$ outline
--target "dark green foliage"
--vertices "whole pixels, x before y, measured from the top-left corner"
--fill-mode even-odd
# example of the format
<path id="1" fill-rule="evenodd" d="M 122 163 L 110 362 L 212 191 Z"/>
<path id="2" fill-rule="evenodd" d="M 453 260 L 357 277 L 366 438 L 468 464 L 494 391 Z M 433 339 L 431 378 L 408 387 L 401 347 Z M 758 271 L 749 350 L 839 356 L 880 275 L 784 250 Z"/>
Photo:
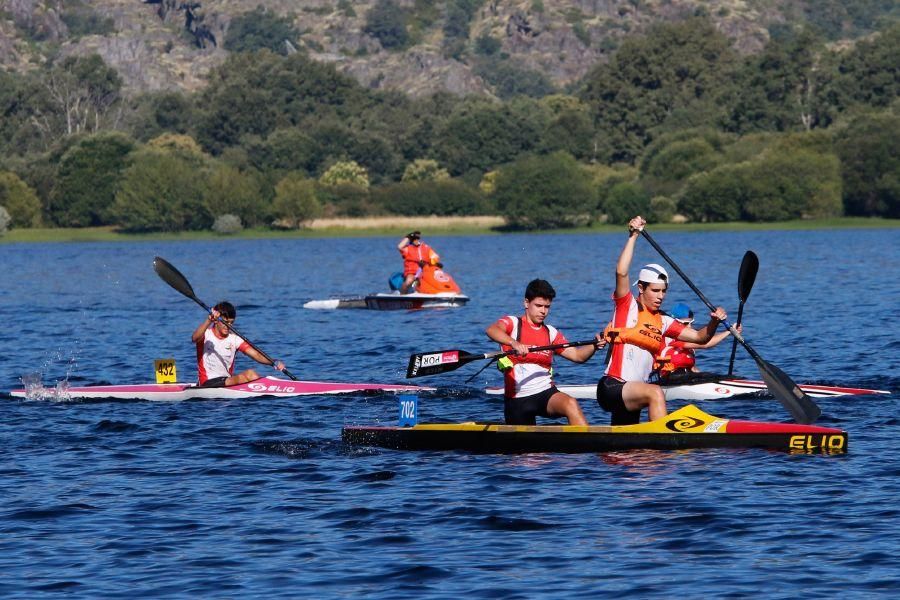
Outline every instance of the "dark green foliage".
<path id="1" fill-rule="evenodd" d="M 553 116 L 542 133 L 541 152 L 551 152 L 559 150 L 565 151 L 580 160 L 588 160 L 594 157 L 594 143 L 596 136 L 592 120 L 586 111 L 578 109 L 564 109 L 557 114 Z"/>
<path id="2" fill-rule="evenodd" d="M 122 173 L 129 163 L 129 155 L 134 147 L 134 142 L 122 133 L 105 132 L 86 137 L 64 154 L 58 166 L 57 182 L 50 196 L 50 216 L 56 224 L 66 227 L 80 227 L 106 225 L 113 223 L 110 211 L 115 199 Z"/>
<path id="3" fill-rule="evenodd" d="M 837 110 L 844 110 L 857 105 L 877 107 L 886 107 L 896 100 L 900 94 L 900 25 L 896 25 L 870 40 L 860 40 L 852 50 L 840 55 L 836 66 L 831 68 L 833 79 L 825 92 L 827 96 L 825 100 Z"/>
<path id="4" fill-rule="evenodd" d="M 650 145 L 642 158 L 640 166 L 644 187 L 653 195 L 661 194 L 672 195 L 679 191 L 688 177 L 696 173 L 710 170 L 724 161 L 721 153 L 724 136 L 710 130 L 701 131 L 689 130 L 660 137 Z"/>
<path id="5" fill-rule="evenodd" d="M 625 224 L 636 215 L 646 215 L 651 216 L 650 206 L 651 202 L 650 196 L 638 184 L 631 182 L 623 182 L 615 185 L 609 190 L 604 199 L 602 207 L 610 224 Z"/>
<path id="6" fill-rule="evenodd" d="M 278 171 L 282 172 L 301 171 L 308 175 L 314 173 L 319 163 L 324 161 L 324 157 L 320 156 L 320 147 L 314 139 L 297 128 L 285 128 L 276 130 L 264 140 L 257 138 L 246 138 L 243 145 L 248 149 L 249 157 L 255 167 L 262 171 Z"/>
<path id="7" fill-rule="evenodd" d="M 199 142 L 216 154 L 226 146 L 238 144 L 243 136 L 250 134 L 265 137 L 276 128 L 300 125 L 307 121 L 316 122 L 328 117 L 346 118 L 362 110 L 369 100 L 365 91 L 351 78 L 338 74 L 333 66 L 318 63 L 298 54 L 283 58 L 266 51 L 231 55 L 222 67 L 212 75 L 210 85 L 199 95 L 198 104 L 202 108 L 197 135 Z"/>
<path id="8" fill-rule="evenodd" d="M 146 95 L 140 98 L 140 103 L 135 112 L 134 124 L 132 129 L 137 140 L 146 141 L 166 132 L 185 134 L 196 124 L 197 114 L 191 98 L 182 93 L 176 92 L 161 92 Z"/>
<path id="9" fill-rule="evenodd" d="M 385 49 L 402 49 L 409 43 L 410 37 L 407 28 L 408 12 L 393 0 L 378 0 L 368 13 L 363 31 L 378 40 Z"/>
<path id="10" fill-rule="evenodd" d="M 692 220 L 704 222 L 725 221 L 737 221 L 741 215 L 741 208 L 746 198 L 747 180 L 749 176 L 748 169 L 739 165 L 725 165 L 707 173 L 699 174 L 688 181 L 685 191 L 679 202 L 679 210 Z"/>
<path id="11" fill-rule="evenodd" d="M 526 96 L 538 98 L 557 92 L 556 88 L 550 79 L 542 73 L 523 66 L 510 59 L 505 60 L 498 58 L 486 58 L 478 62 L 473 72 L 491 85 L 495 94 L 502 99 L 507 100 L 516 96 Z"/>
<path id="12" fill-rule="evenodd" d="M 801 4 L 800 9 L 805 20 L 831 40 L 864 35 L 870 32 L 878 26 L 880 20 L 891 19 L 895 21 L 900 18 L 900 7 L 895 0 L 804 0 Z"/>
<path id="13" fill-rule="evenodd" d="M 900 218 L 900 153 L 897 141 L 900 137 L 900 116 L 889 113 L 862 115 L 851 121 L 835 141 L 837 152 L 842 162 L 845 210 L 850 215 L 878 216 Z"/>
<path id="14" fill-rule="evenodd" d="M 274 53 L 286 55 L 287 51 L 286 41 L 295 45 L 300 34 L 294 29 L 291 18 L 280 16 L 271 11 L 265 10 L 261 5 L 253 10 L 242 14 L 231 20 L 224 46 L 228 50 L 234 52 L 254 52 L 258 50 L 266 49 Z"/>
<path id="15" fill-rule="evenodd" d="M 476 39 L 475 44 L 475 52 L 480 55 L 487 56 L 493 56 L 497 54 L 502 47 L 502 42 L 488 34 L 483 34 Z"/>
<path id="16" fill-rule="evenodd" d="M 514 104 L 498 105 L 482 101 L 473 101 L 459 107 L 441 126 L 432 140 L 434 150 L 437 160 L 448 168 L 452 176 L 459 175 L 473 168 L 485 172 L 496 166 L 513 160 L 522 153 L 530 151 L 537 147 L 540 141 L 540 133 L 545 127 L 544 115 L 533 110 L 534 104 Z"/>
<path id="17" fill-rule="evenodd" d="M 259 225 L 267 221 L 271 213 L 271 207 L 264 201 L 261 187 L 261 179 L 258 173 L 251 171 L 242 171 L 234 167 L 223 165 L 217 165 L 210 174 L 206 186 L 205 204 L 208 211 L 213 217 L 220 217 L 224 215 L 234 215 L 240 218 L 242 224 L 251 227 Z"/>
<path id="18" fill-rule="evenodd" d="M 663 125 L 674 114 L 685 112 L 693 114 L 694 126 L 697 121 L 712 123 L 717 120 L 721 109 L 716 104 L 717 99 L 731 83 L 737 57 L 727 40 L 708 19 L 692 19 L 679 23 L 653 26 L 645 37 L 628 37 L 607 65 L 598 66 L 586 76 L 580 97 L 592 106 L 594 118 L 604 142 L 603 158 L 609 161 L 633 162 L 654 138 L 654 130 Z"/>
<path id="19" fill-rule="evenodd" d="M 748 57 L 738 75 L 738 85 L 731 90 L 730 111 L 723 121 L 728 130 L 740 133 L 759 131 L 800 131 L 828 125 L 833 118 L 828 106 L 822 102 L 821 92 L 827 85 L 830 70 L 822 68 L 822 62 L 828 59 L 822 40 L 809 30 L 803 30 L 783 40 L 771 40 L 759 55 Z"/>
<path id="20" fill-rule="evenodd" d="M 132 165 L 126 170 L 112 210 L 116 222 L 124 231 L 138 232 L 197 230 L 207 229 L 213 224 L 213 217 L 209 212 L 204 201 L 207 191 L 203 170 L 194 162 L 176 153 L 148 149 L 134 154 Z"/>
<path id="21" fill-rule="evenodd" d="M 324 214 L 331 217 L 362 217 L 383 214 L 383 208 L 372 200 L 369 190 L 353 184 L 346 183 L 332 186 L 318 186 L 317 195 L 324 208 Z"/>
<path id="22" fill-rule="evenodd" d="M 442 181 L 417 181 L 397 183 L 377 188 L 372 191 L 373 200 L 391 214 L 416 216 L 425 215 L 482 215 L 491 212 L 490 205 L 478 190 L 456 180 L 446 180 Z"/>
<path id="23" fill-rule="evenodd" d="M 534 229 L 568 227 L 588 224 L 594 219 L 597 200 L 596 192 L 591 185 L 588 173 L 572 156 L 561 151 L 548 155 L 540 156 L 530 155 L 502 168 L 496 180 L 496 188 L 493 195 L 498 210 L 513 228 Z"/>
<path id="24" fill-rule="evenodd" d="M 99 15 L 88 5 L 80 2 L 68 2 L 60 15 L 61 20 L 65 23 L 69 31 L 69 35 L 75 38 L 90 35 L 109 35 L 115 31 L 115 24 L 113 19 Z"/>

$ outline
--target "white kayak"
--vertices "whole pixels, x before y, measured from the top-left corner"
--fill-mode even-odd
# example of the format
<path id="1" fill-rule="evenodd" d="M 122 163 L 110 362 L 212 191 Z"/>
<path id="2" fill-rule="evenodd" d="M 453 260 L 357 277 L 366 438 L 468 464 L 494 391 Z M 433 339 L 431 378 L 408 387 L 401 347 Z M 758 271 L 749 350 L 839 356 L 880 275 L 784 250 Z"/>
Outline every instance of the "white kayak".
<path id="1" fill-rule="evenodd" d="M 388 293 L 380 293 L 358 296 L 320 300 L 314 300 L 304 303 L 303 308 L 326 310 L 350 308 L 356 308 L 376 310 L 415 310 L 427 308 L 448 308 L 464 306 L 470 299 L 465 294 L 445 292 L 432 294 L 418 293 L 401 294 L 395 291 Z"/>
<path id="2" fill-rule="evenodd" d="M 249 383 L 227 387 L 199 387 L 195 384 L 184 383 L 119 385 L 103 385 L 79 387 L 69 387 L 64 385 L 48 388 L 39 385 L 11 391 L 11 396 L 20 398 L 62 400 L 95 399 L 141 400 L 170 402 L 194 399 L 241 399 L 261 397 L 291 397 L 311 395 L 358 393 L 393 393 L 431 391 L 435 389 L 420 386 L 367 383 L 348 383 L 305 381 L 295 381 L 271 377 L 263 377 Z"/>
<path id="3" fill-rule="evenodd" d="M 699 374 L 695 381 L 681 381 L 661 384 L 667 400 L 697 401 L 726 399 L 738 396 L 767 393 L 766 382 L 706 374 Z M 808 384 L 798 385 L 809 397 L 820 398 L 851 395 L 890 394 L 883 390 Z M 596 383 L 577 385 L 557 385 L 559 390 L 579 399 L 596 399 Z M 490 394 L 503 394 L 503 387 L 489 387 L 486 392 Z"/>

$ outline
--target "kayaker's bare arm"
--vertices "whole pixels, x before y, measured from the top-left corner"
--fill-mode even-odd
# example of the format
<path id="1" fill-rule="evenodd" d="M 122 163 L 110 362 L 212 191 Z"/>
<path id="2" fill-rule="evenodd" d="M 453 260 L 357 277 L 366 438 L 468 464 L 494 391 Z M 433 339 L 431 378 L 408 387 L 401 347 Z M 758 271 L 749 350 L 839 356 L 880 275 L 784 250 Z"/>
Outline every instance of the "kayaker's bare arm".
<path id="1" fill-rule="evenodd" d="M 573 362 L 579 363 L 583 363 L 589 360 L 595 353 L 598 348 L 604 347 L 607 343 L 601 334 L 595 334 L 596 344 L 591 345 L 567 348 L 560 353 L 561 356 Z"/>
<path id="2" fill-rule="evenodd" d="M 700 344 L 689 342 L 684 343 L 684 348 L 689 349 L 708 349 L 716 346 L 729 336 L 732 334 L 729 329 L 714 335 L 709 341 L 704 344 Z M 739 333 L 742 333 L 742 326 L 737 324 L 736 328 Z"/>
<path id="3" fill-rule="evenodd" d="M 680 334 L 677 339 L 698 344 L 705 344 L 711 340 L 715 334 L 720 322 L 727 319 L 727 314 L 723 307 L 717 307 L 716 310 L 710 313 L 711 319 L 704 328 L 697 330 L 687 327 Z"/>
<path id="4" fill-rule="evenodd" d="M 192 334 L 192 342 L 196 344 L 203 340 L 206 331 L 210 325 L 219 315 L 218 311 L 212 308 L 211 312 L 195 330 Z"/>
<path id="5" fill-rule="evenodd" d="M 638 237 L 646 222 L 642 217 L 636 215 L 629 223 L 629 236 L 617 262 L 616 269 L 616 279 L 615 298 L 621 298 L 630 293 L 631 286 L 629 280 L 629 271 L 633 256 L 635 244 Z"/>
<path id="6" fill-rule="evenodd" d="M 257 362 L 266 365 L 271 365 L 275 368 L 280 371 L 286 367 L 282 361 L 277 361 L 273 364 L 266 358 L 255 349 L 252 347 L 248 347 L 244 352 L 247 356 L 251 358 Z"/>
<path id="7" fill-rule="evenodd" d="M 412 240 L 408 237 L 410 236 L 404 236 L 398 244 L 397 249 L 402 253 L 404 248 L 410 244 Z"/>
<path id="8" fill-rule="evenodd" d="M 485 332 L 490 339 L 502 345 L 509 345 L 518 355 L 523 356 L 528 353 L 528 346 L 520 342 L 515 340 L 503 329 L 495 323 L 488 327 Z"/>

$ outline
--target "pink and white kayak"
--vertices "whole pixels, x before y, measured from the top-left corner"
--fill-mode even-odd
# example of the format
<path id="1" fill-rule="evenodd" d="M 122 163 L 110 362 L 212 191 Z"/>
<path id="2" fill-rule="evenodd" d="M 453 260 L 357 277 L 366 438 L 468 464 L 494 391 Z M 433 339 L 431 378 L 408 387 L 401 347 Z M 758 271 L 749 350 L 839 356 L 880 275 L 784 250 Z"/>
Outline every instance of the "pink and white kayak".
<path id="1" fill-rule="evenodd" d="M 436 388 L 407 385 L 295 381 L 271 377 L 263 377 L 252 382 L 235 386 L 202 388 L 194 384 L 179 383 L 163 384 L 105 385 L 78 387 L 57 386 L 53 388 L 46 388 L 40 385 L 11 391 L 10 395 L 17 398 L 58 400 L 105 399 L 140 400 L 169 402 L 196 399 L 240 399 L 262 397 L 292 397 L 310 395 L 357 393 L 391 393 L 432 391 Z"/>
<path id="2" fill-rule="evenodd" d="M 744 395 L 763 394 L 768 392 L 764 381 L 722 378 L 708 379 L 693 382 L 682 382 L 667 384 L 661 384 L 667 400 L 697 401 L 726 399 Z M 889 391 L 860 388 L 804 384 L 798 386 L 809 396 L 815 398 L 879 394 L 889 394 Z M 559 390 L 579 399 L 596 399 L 596 384 L 586 384 L 582 385 L 557 385 Z M 490 394 L 503 394 L 503 387 L 489 387 L 486 392 Z"/>

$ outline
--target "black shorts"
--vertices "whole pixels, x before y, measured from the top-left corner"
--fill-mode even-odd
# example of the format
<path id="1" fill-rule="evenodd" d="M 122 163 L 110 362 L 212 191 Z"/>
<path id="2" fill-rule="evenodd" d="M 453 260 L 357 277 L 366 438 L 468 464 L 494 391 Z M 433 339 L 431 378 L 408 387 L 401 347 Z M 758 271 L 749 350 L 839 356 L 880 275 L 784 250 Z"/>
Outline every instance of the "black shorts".
<path id="1" fill-rule="evenodd" d="M 633 411 L 627 409 L 624 403 L 622 392 L 625 382 L 619 380 L 613 377 L 605 376 L 599 380 L 597 387 L 597 401 L 601 408 L 611 414 L 611 425 L 629 425 L 638 424 L 640 421 L 641 410 Z"/>
<path id="2" fill-rule="evenodd" d="M 504 413 L 505 423 L 509 425 L 535 425 L 537 416 L 548 418 L 550 417 L 547 408 L 550 398 L 559 391 L 554 385 L 546 390 L 530 396 L 517 398 L 504 398 Z"/>
<path id="3" fill-rule="evenodd" d="M 226 381 L 229 378 L 226 376 L 207 379 L 203 384 L 199 385 L 198 387 L 208 388 L 225 387 Z"/>

